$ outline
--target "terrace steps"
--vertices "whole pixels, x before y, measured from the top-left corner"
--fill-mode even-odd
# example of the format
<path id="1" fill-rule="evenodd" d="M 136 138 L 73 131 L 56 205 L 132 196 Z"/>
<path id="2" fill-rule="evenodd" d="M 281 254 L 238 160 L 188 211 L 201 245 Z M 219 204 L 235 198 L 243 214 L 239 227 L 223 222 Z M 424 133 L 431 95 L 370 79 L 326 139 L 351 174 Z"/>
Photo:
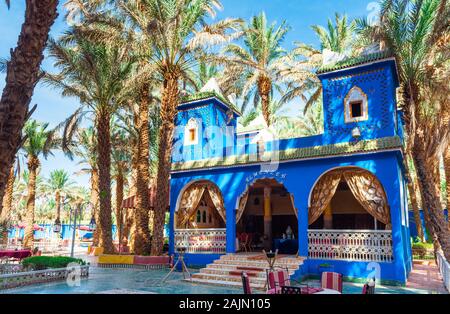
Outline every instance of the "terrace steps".
<path id="1" fill-rule="evenodd" d="M 266 269 L 268 269 L 268 263 L 265 258 L 261 253 L 249 253 L 247 254 L 229 254 L 221 256 L 221 258 L 208 265 L 197 273 L 193 274 L 189 280 L 194 283 L 236 287 L 242 287 L 241 273 L 246 272 L 249 277 L 250 285 L 255 289 L 263 290 L 266 285 Z M 275 264 L 276 268 L 287 269 L 292 276 L 300 267 L 303 264 L 304 258 L 292 256 L 279 256 Z"/>

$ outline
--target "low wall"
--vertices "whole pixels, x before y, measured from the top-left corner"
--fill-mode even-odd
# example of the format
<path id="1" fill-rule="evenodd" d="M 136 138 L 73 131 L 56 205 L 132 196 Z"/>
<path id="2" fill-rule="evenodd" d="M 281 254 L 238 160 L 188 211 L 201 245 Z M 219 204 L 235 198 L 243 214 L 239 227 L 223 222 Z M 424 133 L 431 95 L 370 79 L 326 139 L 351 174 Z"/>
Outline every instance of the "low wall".
<path id="1" fill-rule="evenodd" d="M 0 275 L 0 289 L 7 289 L 42 283 L 65 280 L 75 271 L 73 267 L 66 267 L 68 268 L 51 269 L 36 271 L 22 272 Z M 80 266 L 80 272 L 76 274 L 83 278 L 87 278 L 89 275 L 89 266 L 87 265 L 85 266 Z"/>
<path id="2" fill-rule="evenodd" d="M 150 269 L 159 269 L 171 266 L 171 256 L 148 256 L 126 255 L 109 255 L 103 254 L 98 257 L 98 267 L 107 268 L 127 268 Z"/>
<path id="3" fill-rule="evenodd" d="M 375 276 L 377 270 L 379 270 L 378 278 L 382 283 L 390 285 L 402 285 L 406 284 L 406 278 L 401 274 L 397 272 L 394 263 L 377 262 L 377 263 L 357 261 L 331 260 L 308 259 L 304 261 L 303 269 L 303 273 L 310 277 L 316 277 L 320 276 L 322 271 L 331 271 L 341 273 L 346 281 L 366 282 L 370 278 Z M 333 265 L 330 269 L 321 268 L 325 264 Z"/>
<path id="4" fill-rule="evenodd" d="M 445 288 L 450 292 L 450 264 L 445 258 L 442 252 L 438 252 L 437 255 L 437 261 L 439 270 L 442 277 Z"/>

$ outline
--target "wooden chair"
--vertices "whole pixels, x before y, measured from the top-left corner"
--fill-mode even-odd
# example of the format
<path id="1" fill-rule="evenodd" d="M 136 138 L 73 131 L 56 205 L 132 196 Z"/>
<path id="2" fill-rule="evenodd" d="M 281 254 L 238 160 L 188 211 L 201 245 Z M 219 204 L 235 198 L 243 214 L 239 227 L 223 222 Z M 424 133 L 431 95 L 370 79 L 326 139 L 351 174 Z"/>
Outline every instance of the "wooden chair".
<path id="1" fill-rule="evenodd" d="M 342 274 L 337 273 L 333 272 L 323 272 L 322 274 L 322 278 L 321 282 L 322 288 L 327 289 L 335 290 L 341 293 L 343 288 L 343 283 Z"/>
<path id="2" fill-rule="evenodd" d="M 239 238 L 239 241 L 240 251 L 244 252 L 248 252 L 249 234 L 245 233 L 242 233 Z"/>
<path id="3" fill-rule="evenodd" d="M 246 272 L 242 272 L 241 277 L 242 278 L 243 290 L 244 294 L 252 294 L 252 291 L 249 278 L 247 273 Z"/>

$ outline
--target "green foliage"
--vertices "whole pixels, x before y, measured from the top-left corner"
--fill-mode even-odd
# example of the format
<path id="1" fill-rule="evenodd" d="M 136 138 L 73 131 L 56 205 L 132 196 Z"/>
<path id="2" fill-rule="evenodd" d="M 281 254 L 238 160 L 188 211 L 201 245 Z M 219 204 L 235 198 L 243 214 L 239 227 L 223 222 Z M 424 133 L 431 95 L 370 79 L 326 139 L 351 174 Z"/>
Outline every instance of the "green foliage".
<path id="1" fill-rule="evenodd" d="M 21 264 L 26 268 L 30 268 L 34 270 L 40 270 L 58 268 L 63 268 L 67 267 L 71 263 L 76 263 L 80 265 L 86 265 L 85 260 L 62 256 L 35 256 L 24 259 Z"/>

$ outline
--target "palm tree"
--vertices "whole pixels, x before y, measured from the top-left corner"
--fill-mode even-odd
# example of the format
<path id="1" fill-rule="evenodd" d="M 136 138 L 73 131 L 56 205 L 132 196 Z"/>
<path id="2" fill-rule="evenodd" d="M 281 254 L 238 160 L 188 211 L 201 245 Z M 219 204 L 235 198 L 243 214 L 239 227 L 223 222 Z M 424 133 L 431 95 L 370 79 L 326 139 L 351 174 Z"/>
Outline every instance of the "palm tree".
<path id="1" fill-rule="evenodd" d="M 157 0 L 139 1 L 133 0 L 119 3 L 119 7 L 128 20 L 138 32 L 146 36 L 149 44 L 153 51 L 150 60 L 155 67 L 155 71 L 161 83 L 161 108 L 160 112 L 161 124 L 159 135 L 158 167 L 155 216 L 151 251 L 152 255 L 158 255 L 162 252 L 164 220 L 169 198 L 169 177 L 171 166 L 171 156 L 174 122 L 179 102 L 179 90 L 181 80 L 185 79 L 189 81 L 188 77 L 190 70 L 194 68 L 197 60 L 194 55 L 201 52 L 203 47 L 228 42 L 235 38 L 236 34 L 228 34 L 229 30 L 236 29 L 239 21 L 232 19 L 227 19 L 214 24 L 206 24 L 207 15 L 215 15 L 216 9 L 220 9 L 222 4 L 217 0 L 199 0 L 195 1 L 181 0 L 169 0 L 165 1 Z"/>
<path id="2" fill-rule="evenodd" d="M 448 101 L 441 103 L 435 99 L 447 94 L 435 86 L 445 87 L 445 65 L 443 56 L 448 49 L 444 48 L 449 29 L 450 9 L 447 1 L 433 0 L 416 1 L 408 0 L 383 0 L 381 4 L 380 21 L 378 25 L 371 25 L 364 19 L 357 20 L 359 36 L 363 42 L 381 42 L 394 53 L 397 63 L 401 85 L 401 103 L 404 114 L 408 139 L 408 151 L 411 151 L 419 184 L 425 217 L 432 235 L 440 243 L 446 258 L 450 260 L 450 230 L 443 214 L 440 198 L 439 181 L 439 157 L 448 143 L 449 131 L 449 124 L 443 124 L 440 118 L 448 112 Z"/>
<path id="3" fill-rule="evenodd" d="M 7 228 L 10 221 L 10 213 L 11 215 L 13 197 L 15 177 L 16 177 L 15 169 L 14 164 L 11 168 L 2 202 L 2 208 L 0 208 L 0 228 L 4 228 L 3 229 L 0 234 L 0 245 L 7 245 L 8 235 Z"/>
<path id="4" fill-rule="evenodd" d="M 29 115 L 29 105 L 33 94 L 34 88 L 40 77 L 40 66 L 44 57 L 43 52 L 48 39 L 48 33 L 57 16 L 57 7 L 59 1 L 55 0 L 26 0 L 25 19 L 18 40 L 18 44 L 11 54 L 10 60 L 7 64 L 7 68 L 6 83 L 0 101 L 0 139 L 0 199 L 3 199 L 11 167 L 22 142 L 22 129 Z M 6 0 L 6 3 L 9 9 L 10 0 Z"/>
<path id="5" fill-rule="evenodd" d="M 78 98 L 82 105 L 65 123 L 65 134 L 69 135 L 74 133 L 80 121 L 88 114 L 92 114 L 97 132 L 96 148 L 99 177 L 99 194 L 100 198 L 99 215 L 100 240 L 99 244 L 108 253 L 113 252 L 112 235 L 111 196 L 111 144 L 110 123 L 112 115 L 117 111 L 120 106 L 127 79 L 132 71 L 135 60 L 132 56 L 128 46 L 119 46 L 112 43 L 104 43 L 91 41 L 84 35 L 81 27 L 72 27 L 70 31 L 58 41 L 51 40 L 49 46 L 49 53 L 56 61 L 56 65 L 61 71 L 57 74 L 47 74 L 44 79 L 48 83 L 62 90 L 63 96 L 74 96 Z"/>
<path id="6" fill-rule="evenodd" d="M 282 102 L 288 102 L 298 97 L 305 101 L 304 116 L 309 109 L 321 99 L 322 95 L 322 86 L 320 81 L 315 74 L 315 71 L 323 64 L 325 51 L 326 49 L 332 53 L 342 54 L 347 52 L 352 46 L 355 29 L 355 21 L 349 22 L 347 16 L 335 13 L 335 20 L 334 25 L 332 20 L 328 18 L 327 29 L 319 25 L 310 26 L 319 39 L 321 48 L 319 50 L 299 42 L 295 43 L 295 47 L 291 53 L 291 60 L 280 72 L 281 80 L 287 83 L 288 87 L 288 91 L 282 96 Z"/>
<path id="7" fill-rule="evenodd" d="M 123 232 L 123 221 L 124 221 L 122 208 L 122 204 L 124 197 L 124 190 L 126 183 L 125 176 L 129 171 L 131 160 L 131 153 L 129 149 L 130 142 L 130 138 L 124 129 L 118 127 L 117 124 L 114 124 L 112 137 L 113 143 L 112 157 L 113 165 L 113 176 L 115 180 L 115 210 L 116 222 L 119 245 L 120 246 L 122 242 Z M 148 220 L 147 222 L 147 229 L 148 227 Z"/>
<path id="8" fill-rule="evenodd" d="M 62 170 L 55 170 L 51 172 L 49 177 L 45 185 L 45 188 L 48 193 L 52 193 L 55 197 L 56 211 L 56 217 L 55 224 L 59 224 L 61 223 L 60 219 L 61 215 L 61 201 L 62 199 L 70 196 L 75 186 L 75 182 L 70 180 L 70 176 L 66 171 L 61 169 Z"/>
<path id="9" fill-rule="evenodd" d="M 264 11 L 258 15 L 251 18 L 250 22 L 246 25 L 242 26 L 243 39 L 244 47 L 234 44 L 229 44 L 220 56 L 212 58 L 216 63 L 227 65 L 224 72 L 226 79 L 224 85 L 235 85 L 237 90 L 241 91 L 240 95 L 243 98 L 244 110 L 253 97 L 253 103 L 256 108 L 261 101 L 263 115 L 267 126 L 271 126 L 273 114 L 270 111 L 271 98 L 275 90 L 279 89 L 278 82 L 278 74 L 285 62 L 286 52 L 281 46 L 287 33 L 290 29 L 284 21 L 277 27 L 276 23 L 268 24 Z"/>
<path id="10" fill-rule="evenodd" d="M 349 23 L 346 14 L 341 17 L 339 13 L 335 13 L 335 23 L 330 19 L 328 19 L 326 30 L 323 26 L 317 25 L 310 26 L 319 38 L 321 45 L 321 51 L 327 49 L 337 53 L 342 53 L 346 51 L 351 45 L 354 33 L 355 27 L 355 20 Z"/>
<path id="11" fill-rule="evenodd" d="M 47 156 L 52 148 L 54 148 L 56 143 L 52 137 L 53 133 L 47 130 L 48 124 L 43 124 L 33 120 L 28 122 L 27 122 L 24 128 L 24 133 L 26 137 L 26 141 L 22 144 L 22 149 L 27 158 L 27 165 L 29 173 L 28 180 L 28 185 L 27 189 L 28 193 L 26 203 L 26 225 L 24 239 L 23 243 L 24 247 L 32 247 L 34 239 L 33 234 L 33 228 L 35 220 L 35 207 L 36 193 L 37 171 L 40 165 L 39 157 L 42 155 Z"/>

